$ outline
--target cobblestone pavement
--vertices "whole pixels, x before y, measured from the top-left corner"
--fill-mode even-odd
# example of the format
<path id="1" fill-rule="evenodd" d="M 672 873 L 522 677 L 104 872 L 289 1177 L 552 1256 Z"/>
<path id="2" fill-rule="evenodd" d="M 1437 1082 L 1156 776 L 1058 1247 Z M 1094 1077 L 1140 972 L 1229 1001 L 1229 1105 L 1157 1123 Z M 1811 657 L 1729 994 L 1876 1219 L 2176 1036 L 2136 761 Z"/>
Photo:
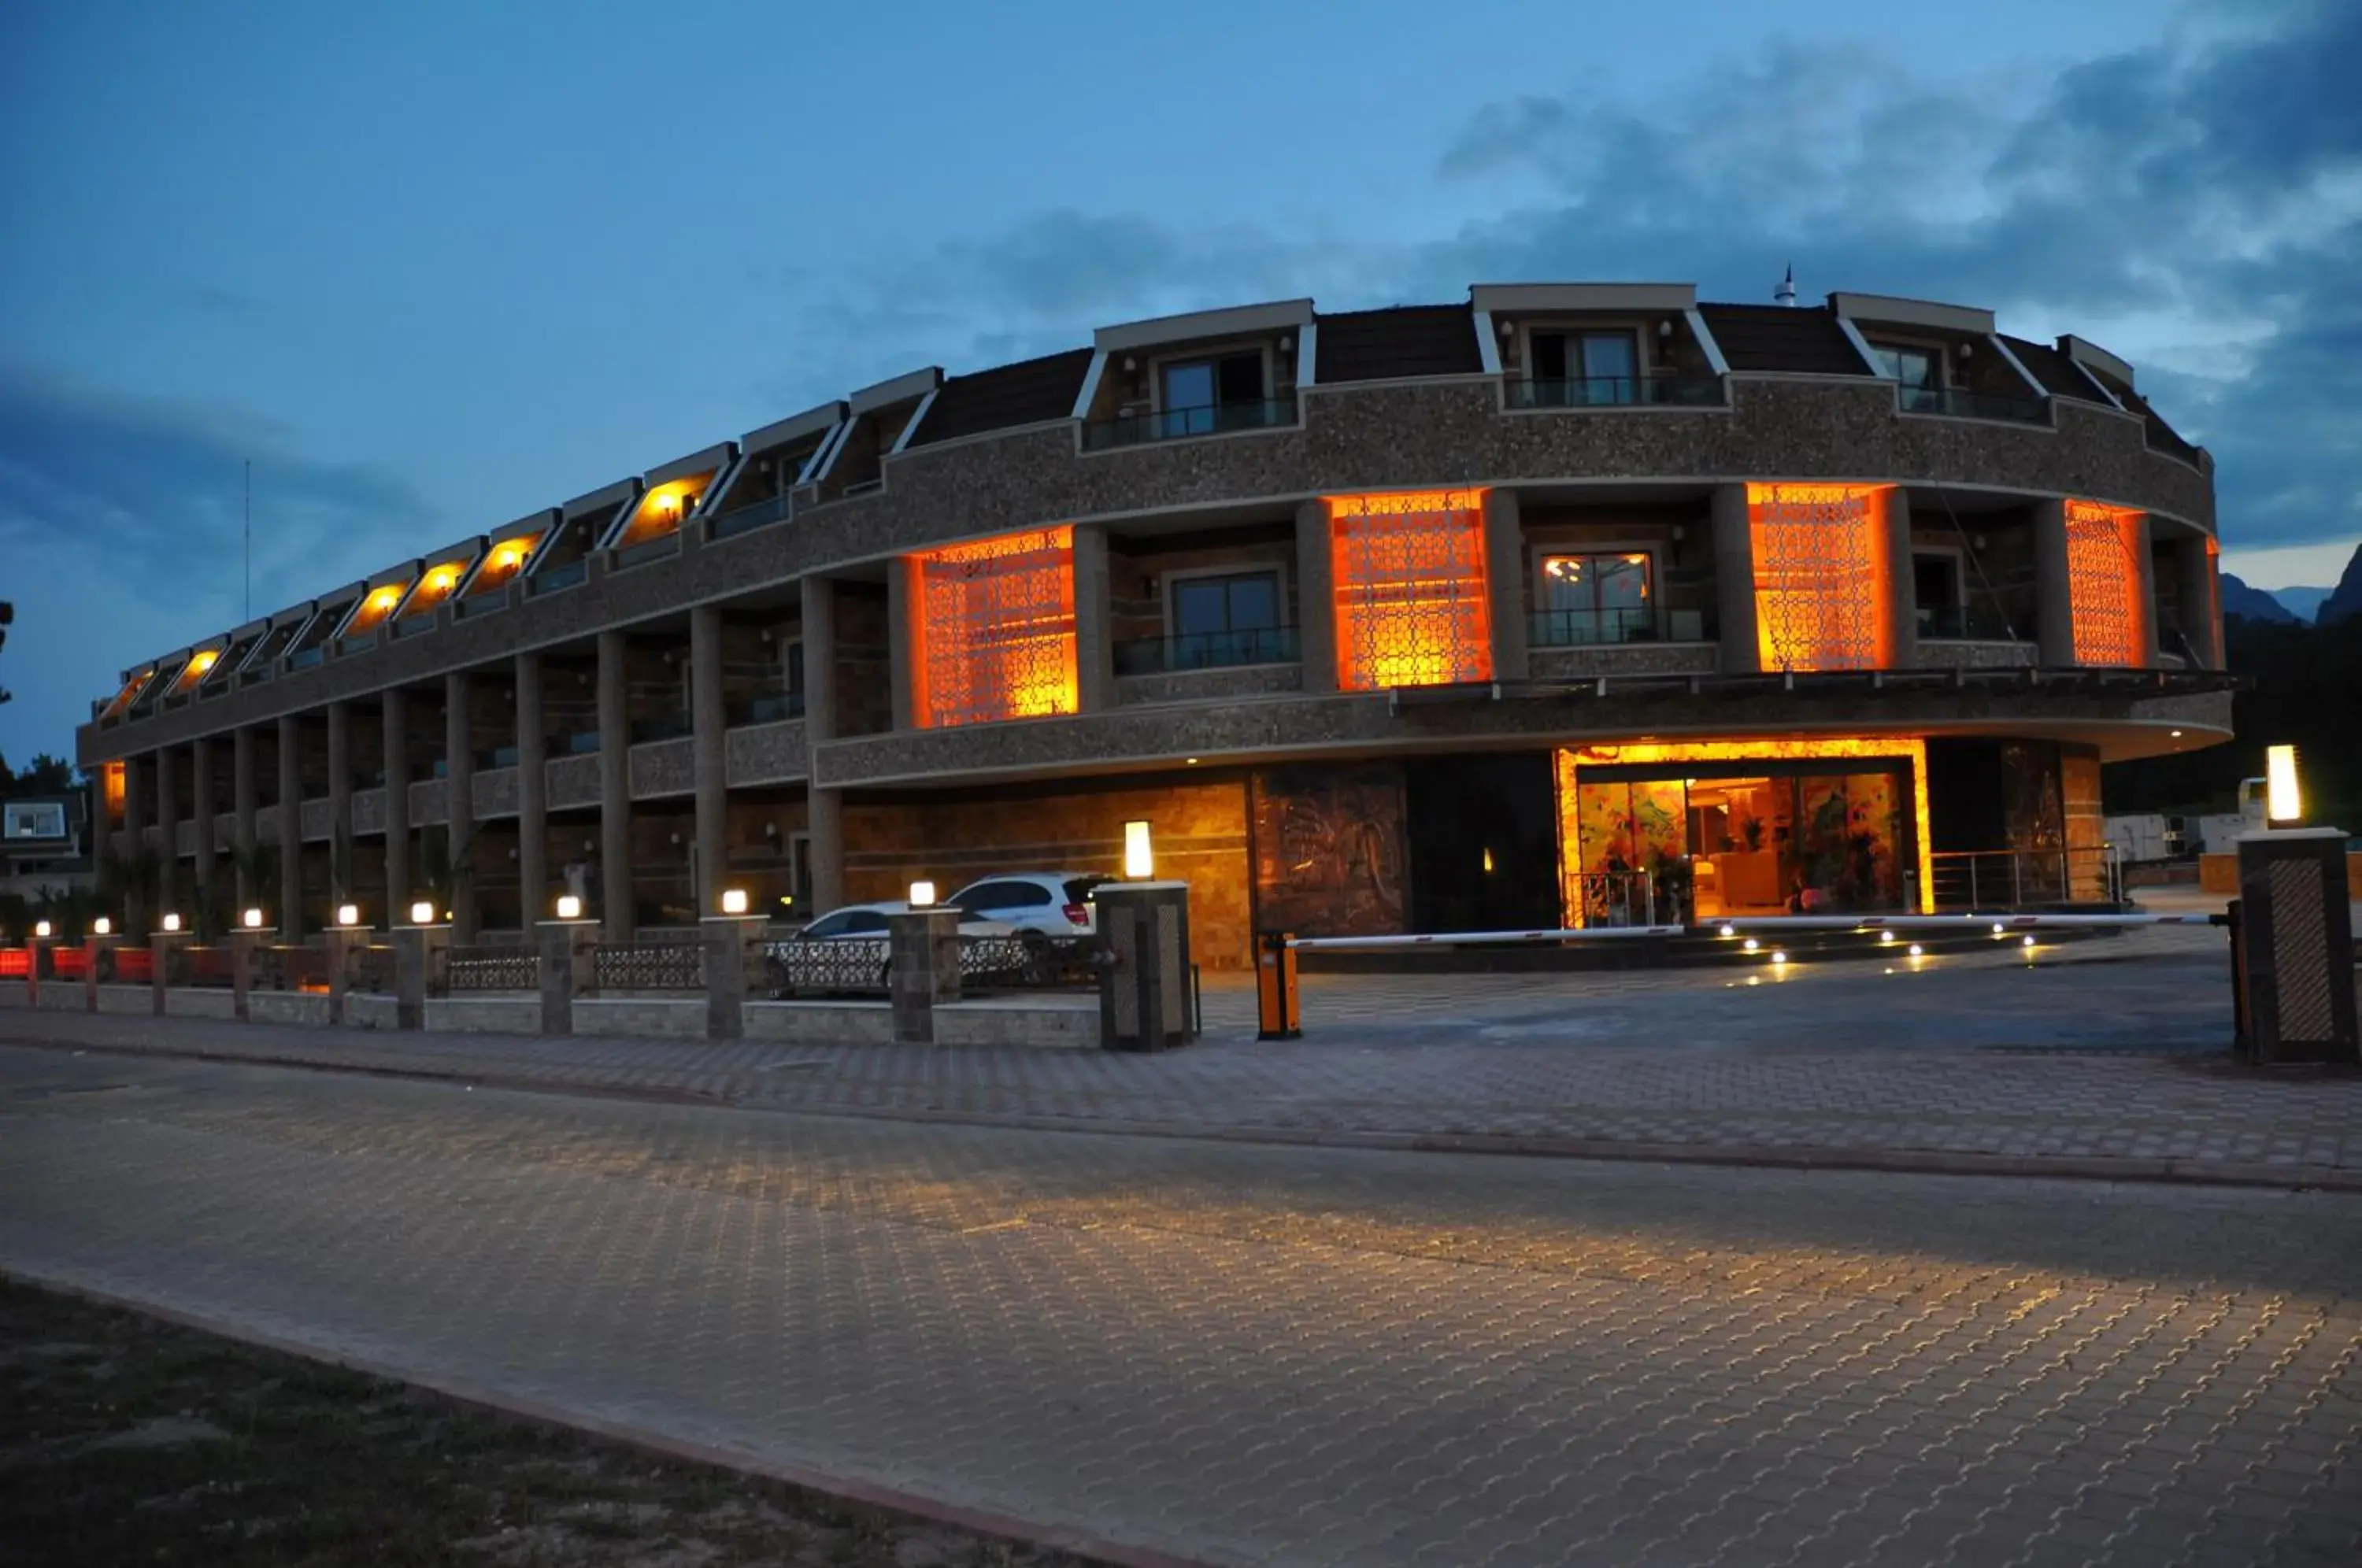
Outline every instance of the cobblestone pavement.
<path id="1" fill-rule="evenodd" d="M 1252 1039 L 1253 997 L 1237 985 L 1209 989 L 1209 1043 L 1160 1056 L 1081 1052 L 403 1034 L 0 1009 L 0 1040 L 220 1056 L 836 1113 L 1232 1137 L 2029 1172 L 2362 1185 L 2362 1076 L 2244 1071 L 2227 1054 L 2228 989 L 2220 933 L 2163 927 L 2136 937 L 2081 944 L 2027 961 L 2010 951 L 1931 960 L 1796 966 L 1783 981 L 1772 970 L 1434 977 L 1316 977 L 1308 987 L 1304 1041 L 1260 1045 Z"/>
<path id="2" fill-rule="evenodd" d="M 1468 1158 L 1013 1132 L 546 1096 L 259 1067 L 0 1050 L 0 1266 L 175 1309 L 455 1387 L 1211 1562 L 1250 1564 L 2348 1564 L 2362 1559 L 2362 1199 L 2336 1194 Z"/>

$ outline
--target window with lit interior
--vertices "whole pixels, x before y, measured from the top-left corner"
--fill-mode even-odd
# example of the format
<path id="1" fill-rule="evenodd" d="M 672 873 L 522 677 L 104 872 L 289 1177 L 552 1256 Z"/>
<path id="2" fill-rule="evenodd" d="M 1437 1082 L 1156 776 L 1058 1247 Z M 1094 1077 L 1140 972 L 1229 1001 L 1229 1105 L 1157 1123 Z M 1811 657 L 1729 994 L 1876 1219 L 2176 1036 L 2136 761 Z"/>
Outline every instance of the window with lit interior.
<path id="1" fill-rule="evenodd" d="M 1540 557 L 1537 583 L 1540 604 L 1534 618 L 1532 642 L 1537 646 L 1558 646 L 1656 640 L 1657 631 L 1650 557 L 1645 552 L 1551 553 Z"/>

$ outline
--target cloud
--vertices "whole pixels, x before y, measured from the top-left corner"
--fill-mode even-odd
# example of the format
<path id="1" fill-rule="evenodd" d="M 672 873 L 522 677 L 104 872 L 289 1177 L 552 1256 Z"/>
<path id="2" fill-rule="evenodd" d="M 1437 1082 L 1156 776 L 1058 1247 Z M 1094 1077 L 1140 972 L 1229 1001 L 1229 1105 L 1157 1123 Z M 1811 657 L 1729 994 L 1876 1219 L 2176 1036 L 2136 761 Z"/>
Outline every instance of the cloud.
<path id="1" fill-rule="evenodd" d="M 110 693 L 122 666 L 227 630 L 244 619 L 242 464 L 252 459 L 255 504 L 252 608 L 259 616 L 383 566 L 430 535 L 428 509 L 402 480 L 366 467 L 322 462 L 296 454 L 286 433 L 251 415 L 162 401 L 120 397 L 25 367 L 0 367 L 0 549 L 10 563 L 6 592 L 17 608 L 0 670 L 16 701 L 0 709 L 0 754 L 71 750 L 72 727 L 88 720 L 88 700 Z"/>

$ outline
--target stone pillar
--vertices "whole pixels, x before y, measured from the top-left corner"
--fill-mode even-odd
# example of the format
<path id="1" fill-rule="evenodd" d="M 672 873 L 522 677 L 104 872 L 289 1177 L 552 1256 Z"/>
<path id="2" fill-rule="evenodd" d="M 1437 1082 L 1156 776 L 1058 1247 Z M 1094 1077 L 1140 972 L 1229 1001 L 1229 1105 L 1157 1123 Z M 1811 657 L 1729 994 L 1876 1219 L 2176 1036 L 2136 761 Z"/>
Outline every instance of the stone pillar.
<path id="1" fill-rule="evenodd" d="M 889 563 L 887 576 L 890 685 L 893 729 L 900 731 L 914 727 L 919 709 L 919 672 L 915 665 L 918 641 L 911 620 L 921 598 L 916 580 L 919 568 L 913 558 L 901 555 Z M 808 676 L 812 668 L 809 646 L 806 653 Z"/>
<path id="2" fill-rule="evenodd" d="M 2182 631 L 2203 668 L 2221 669 L 2225 665 L 2220 638 L 2219 588 L 2214 557 L 2208 536 L 2194 534 L 2176 537 L 2171 545 Z"/>
<path id="3" fill-rule="evenodd" d="M 717 605 L 694 606 L 690 613 L 692 749 L 696 857 L 695 899 L 701 918 L 719 914 L 721 890 L 728 885 L 726 756 L 727 712 L 724 698 L 722 616 Z"/>
<path id="4" fill-rule="evenodd" d="M 356 898 L 352 790 L 351 707 L 348 701 L 332 701 L 327 710 L 328 792 L 330 822 L 330 908 Z"/>
<path id="5" fill-rule="evenodd" d="M 1909 669 L 1917 665 L 1917 619 L 1908 494 L 1900 487 L 1889 487 L 1879 493 L 1889 579 L 1888 611 L 1892 627 L 1888 668 Z"/>
<path id="6" fill-rule="evenodd" d="M 1300 502 L 1296 514 L 1296 542 L 1299 644 L 1302 690 L 1308 693 L 1329 693 L 1338 690 L 1338 662 L 1336 650 L 1333 568 L 1327 504 L 1318 498 Z"/>
<path id="7" fill-rule="evenodd" d="M 2356 969 L 2345 830 L 2317 827 L 2270 830 L 2242 834 L 2236 842 L 2239 897 L 2233 905 L 2234 984 L 2238 1047 L 2260 1063 L 2306 1062 L 2362 1063 L 2362 1035 L 2357 1035 Z"/>
<path id="8" fill-rule="evenodd" d="M 389 924 L 410 920 L 412 838 L 409 800 L 408 702 L 405 690 L 392 686 L 382 693 L 382 717 L 384 855 Z"/>
<path id="9" fill-rule="evenodd" d="M 1745 484 L 1718 485 L 1711 498 L 1710 513 L 1719 625 L 1719 669 L 1726 675 L 1754 674 L 1761 669 L 1756 614 L 1753 539 Z"/>
<path id="10" fill-rule="evenodd" d="M 1109 1050 L 1154 1051 L 1186 1043 L 1196 1035 L 1187 883 L 1176 881 L 1103 884 L 1095 894 L 1101 934 L 1110 961 L 1101 977 L 1101 1043 Z"/>
<path id="11" fill-rule="evenodd" d="M 1495 680 L 1507 682 L 1524 681 L 1529 677 L 1525 555 L 1518 494 L 1513 490 L 1496 486 L 1485 492 L 1484 524 Z"/>
<path id="12" fill-rule="evenodd" d="M 586 921 L 542 921 L 534 926 L 538 951 L 537 973 L 541 1011 L 540 1032 L 547 1036 L 571 1034 L 573 997 L 588 989 L 593 948 L 597 938 L 597 922 Z"/>
<path id="13" fill-rule="evenodd" d="M 328 1021 L 331 1025 L 342 1025 L 348 1021 L 353 955 L 357 947 L 367 944 L 367 934 L 330 924 L 326 936 L 329 978 Z"/>
<path id="14" fill-rule="evenodd" d="M 465 945 L 476 942 L 479 933 L 477 902 L 473 881 L 477 863 L 473 806 L 472 680 L 466 671 L 455 671 L 446 675 L 446 829 L 452 876 L 451 922 L 454 941 Z"/>
<path id="15" fill-rule="evenodd" d="M 2036 575 L 2036 633 L 2038 666 L 2045 668 L 2070 668 L 2076 666 L 2071 585 L 2064 501 L 2054 499 L 2037 502 L 2034 509 L 2035 550 Z"/>
<path id="16" fill-rule="evenodd" d="M 936 907 L 889 914 L 889 990 L 895 1040 L 906 1043 L 931 1043 L 934 1041 L 933 1010 L 937 1003 L 958 1000 L 961 992 L 958 911 Z"/>
<path id="17" fill-rule="evenodd" d="M 86 936 L 84 944 L 85 959 L 83 983 L 85 1010 L 94 1013 L 98 1010 L 98 986 L 102 969 L 107 966 L 107 955 L 115 947 L 117 938 L 112 935 L 94 935 Z"/>
<path id="18" fill-rule="evenodd" d="M 193 877 L 193 888 L 190 925 L 201 925 L 211 902 L 215 878 L 216 805 L 213 778 L 213 749 L 209 737 L 197 737 L 192 744 L 192 815 L 196 831 Z"/>
<path id="19" fill-rule="evenodd" d="M 1076 617 L 1076 654 L 1078 682 L 1078 711 L 1087 712 L 1109 711 L 1116 706 L 1111 618 L 1109 568 L 1107 536 L 1104 525 L 1078 525 L 1074 531 L 1072 582 Z"/>
<path id="20" fill-rule="evenodd" d="M 125 797 L 124 825 L 131 856 L 136 858 L 144 845 L 146 830 L 151 816 L 151 759 L 136 756 L 125 757 Z M 130 894 L 131 905 L 119 912 L 127 922 L 139 922 L 149 912 L 139 907 L 140 895 L 136 889 Z M 102 851 L 111 854 L 112 846 L 102 842 Z"/>
<path id="21" fill-rule="evenodd" d="M 804 721 L 808 754 L 812 745 L 836 737 L 836 679 L 835 586 L 833 580 L 808 575 L 800 580 L 800 624 L 805 683 Z"/>
<path id="22" fill-rule="evenodd" d="M 303 827 L 300 720 L 291 713 L 279 718 L 277 767 L 280 828 L 278 847 L 280 883 L 276 922 L 288 941 L 300 941 L 305 932 L 302 912 Z M 256 901 L 263 896 L 263 889 L 255 889 L 246 902 Z"/>
<path id="23" fill-rule="evenodd" d="M 601 735 L 600 752 L 602 916 L 607 942 L 628 941 L 634 930 L 629 777 L 629 725 L 626 638 L 620 631 L 605 631 L 597 635 L 597 716 Z"/>
<path id="24" fill-rule="evenodd" d="M 252 988 L 254 950 L 265 933 L 252 931 L 240 926 L 230 934 L 231 973 L 234 1017 L 246 1021 L 249 1017 L 249 999 Z"/>
<path id="25" fill-rule="evenodd" d="M 2143 657 L 2142 668 L 2158 668 L 2159 662 L 2159 618 L 2158 614 L 2151 520 L 2146 512 L 2138 513 L 2136 528 L 2134 602 L 2144 622 L 2139 645 Z"/>
<path id="26" fill-rule="evenodd" d="M 757 916 L 706 916 L 701 922 L 702 958 L 708 995 L 707 1038 L 719 1040 L 738 1039 L 744 1036 L 745 1006 L 748 997 L 750 977 L 763 973 L 760 945 L 767 919 Z"/>
<path id="27" fill-rule="evenodd" d="M 537 653 L 523 652 L 515 656 L 515 743 L 518 757 L 518 867 L 521 929 L 533 933 L 551 911 L 547 887 L 546 738 L 541 658 Z"/>
<path id="28" fill-rule="evenodd" d="M 842 790 L 813 785 L 807 787 L 808 857 L 811 884 L 806 894 L 810 907 L 803 913 L 814 918 L 845 902 Z"/>
<path id="29" fill-rule="evenodd" d="M 155 824 L 159 830 L 158 913 L 175 909 L 178 864 L 176 782 L 173 752 L 168 746 L 156 752 Z"/>
<path id="30" fill-rule="evenodd" d="M 252 885 L 255 879 L 251 874 L 257 841 L 257 819 L 259 809 L 255 731 L 243 724 L 232 732 L 232 790 L 234 878 L 231 902 L 233 912 L 258 899 L 262 891 Z"/>
<path id="31" fill-rule="evenodd" d="M 151 1014 L 160 1018 L 167 1014 L 172 950 L 177 942 L 185 939 L 182 933 L 169 934 L 160 931 L 151 934 L 149 944 L 151 973 Z"/>
<path id="32" fill-rule="evenodd" d="M 447 969 L 450 933 L 448 926 L 396 925 L 392 931 L 396 977 L 396 1029 L 407 1031 L 424 1030 L 427 999 L 443 994 Z"/>

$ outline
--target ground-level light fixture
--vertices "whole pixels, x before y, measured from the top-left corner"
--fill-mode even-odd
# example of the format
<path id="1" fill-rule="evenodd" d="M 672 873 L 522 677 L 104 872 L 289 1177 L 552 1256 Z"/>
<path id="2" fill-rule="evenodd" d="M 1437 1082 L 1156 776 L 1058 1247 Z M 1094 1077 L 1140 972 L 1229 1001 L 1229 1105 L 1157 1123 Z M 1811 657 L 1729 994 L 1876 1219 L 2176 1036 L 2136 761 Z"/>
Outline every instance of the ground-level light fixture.
<path id="1" fill-rule="evenodd" d="M 245 909 L 242 917 L 242 925 L 248 930 L 260 930 L 264 922 L 264 912 L 259 907 Z"/>
<path id="2" fill-rule="evenodd" d="M 1909 956 L 1915 958 L 1924 956 L 1925 948 L 1921 944 L 1913 943 L 1908 949 Z"/>
<path id="3" fill-rule="evenodd" d="M 161 918 L 161 929 L 168 933 L 178 933 L 182 928 L 182 917 L 176 912 L 165 912 Z"/>
<path id="4" fill-rule="evenodd" d="M 557 918 L 561 921 L 574 921 L 582 917 L 582 900 L 578 896 L 571 894 L 564 894 L 556 899 L 555 911 Z"/>
<path id="5" fill-rule="evenodd" d="M 723 889 L 720 896 L 720 909 L 724 915 L 745 915 L 749 907 L 749 896 L 746 890 L 741 888 Z"/>
<path id="6" fill-rule="evenodd" d="M 103 937 L 112 934 L 112 923 L 110 918 L 103 915 L 95 918 L 92 922 L 91 929 L 93 934 Z"/>
<path id="7" fill-rule="evenodd" d="M 1760 944 L 1757 938 L 1750 936 L 1744 939 L 1742 945 L 1745 951 L 1753 952 L 1759 949 Z"/>
<path id="8" fill-rule="evenodd" d="M 933 880 L 923 880 L 911 882 L 908 891 L 908 903 L 913 909 L 923 909 L 934 904 L 936 898 L 936 888 Z"/>
<path id="9" fill-rule="evenodd" d="M 413 903 L 409 909 L 413 924 L 422 926 L 435 924 L 436 906 L 430 900 L 420 900 Z"/>
<path id="10" fill-rule="evenodd" d="M 1992 926 L 1992 935 L 1999 936 L 2005 934 L 2004 923 L 1996 922 Z"/>
<path id="11" fill-rule="evenodd" d="M 2036 940 L 2034 934 L 2028 933 L 2022 938 L 2022 946 L 2030 949 L 2036 945 Z"/>
<path id="12" fill-rule="evenodd" d="M 1153 862 L 1150 823 L 1145 820 L 1126 822 L 1124 825 L 1123 874 L 1127 879 L 1146 880 L 1153 877 Z"/>
<path id="13" fill-rule="evenodd" d="M 2266 806 L 2268 821 L 2273 824 L 2295 824 L 2302 819 L 2302 804 L 2297 761 L 2297 748 L 2291 745 L 2277 745 L 2267 747 Z"/>
<path id="14" fill-rule="evenodd" d="M 1775 951 L 1772 955 L 1772 962 L 1776 965 L 1785 965 L 1788 961 L 1788 956 L 1783 951 Z"/>
<path id="15" fill-rule="evenodd" d="M 1718 935 L 1722 938 L 1727 939 L 1733 936 L 1736 929 L 1730 924 L 1725 923 L 1718 928 Z"/>

